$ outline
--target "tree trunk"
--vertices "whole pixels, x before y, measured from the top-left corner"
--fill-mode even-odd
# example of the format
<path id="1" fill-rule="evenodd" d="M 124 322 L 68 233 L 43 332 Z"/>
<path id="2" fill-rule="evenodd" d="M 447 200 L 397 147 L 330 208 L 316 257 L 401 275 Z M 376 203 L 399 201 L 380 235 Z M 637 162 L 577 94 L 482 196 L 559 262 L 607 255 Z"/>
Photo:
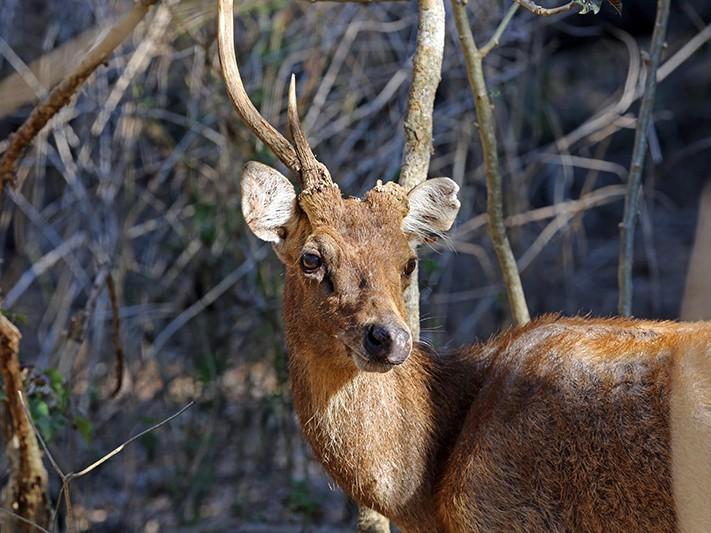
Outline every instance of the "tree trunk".
<path id="1" fill-rule="evenodd" d="M 47 495 L 48 475 L 42 460 L 42 454 L 32 426 L 26 415 L 18 393 L 24 391 L 18 355 L 21 335 L 15 326 L 4 316 L 0 315 L 0 371 L 2 375 L 5 397 L 2 403 L 2 422 L 6 453 L 9 465 L 9 479 L 2 492 L 2 506 L 7 510 L 33 523 L 47 528 L 50 516 Z M 37 531 L 34 525 L 4 514 L 1 529 L 5 531 L 32 532 Z"/>

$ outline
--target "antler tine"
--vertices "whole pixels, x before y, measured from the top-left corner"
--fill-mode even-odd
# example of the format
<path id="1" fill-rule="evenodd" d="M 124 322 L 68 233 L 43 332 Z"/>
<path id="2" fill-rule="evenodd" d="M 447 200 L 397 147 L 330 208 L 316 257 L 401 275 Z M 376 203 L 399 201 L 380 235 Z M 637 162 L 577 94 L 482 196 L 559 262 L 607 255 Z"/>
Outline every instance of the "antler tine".
<path id="1" fill-rule="evenodd" d="M 218 47 L 221 67 L 229 95 L 238 113 L 244 122 L 272 151 L 286 166 L 298 175 L 301 169 L 299 158 L 292 144 L 265 119 L 254 106 L 247 94 L 241 79 L 237 63 L 234 45 L 234 31 L 233 0 L 218 0 Z"/>
<path id="2" fill-rule="evenodd" d="M 330 174 L 325 166 L 317 160 L 310 147 L 300 121 L 297 106 L 295 77 L 292 73 L 289 90 L 288 107 L 288 121 L 291 134 L 301 168 L 300 174 L 304 190 L 312 188 L 317 188 L 319 184 L 326 185 L 332 185 L 333 183 Z"/>

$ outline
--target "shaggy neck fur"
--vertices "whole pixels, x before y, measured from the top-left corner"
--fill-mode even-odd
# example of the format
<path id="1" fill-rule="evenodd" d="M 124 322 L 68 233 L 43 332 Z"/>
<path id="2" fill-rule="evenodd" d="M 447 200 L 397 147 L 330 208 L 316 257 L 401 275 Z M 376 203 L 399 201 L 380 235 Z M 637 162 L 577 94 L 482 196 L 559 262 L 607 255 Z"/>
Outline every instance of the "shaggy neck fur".
<path id="1" fill-rule="evenodd" d="M 480 386 L 481 364 L 470 352 L 467 357 L 456 354 L 440 358 L 418 345 L 405 363 L 384 374 L 360 372 L 356 369 L 342 345 L 306 324 L 309 320 L 298 312 L 299 307 L 288 303 L 298 298 L 287 282 L 285 289 L 285 309 L 294 309 L 293 314 L 284 314 L 289 354 L 291 384 L 295 407 L 308 442 L 331 476 L 358 502 L 395 519 L 398 526 L 410 531 L 436 531 L 434 485 L 461 426 L 461 421 Z"/>

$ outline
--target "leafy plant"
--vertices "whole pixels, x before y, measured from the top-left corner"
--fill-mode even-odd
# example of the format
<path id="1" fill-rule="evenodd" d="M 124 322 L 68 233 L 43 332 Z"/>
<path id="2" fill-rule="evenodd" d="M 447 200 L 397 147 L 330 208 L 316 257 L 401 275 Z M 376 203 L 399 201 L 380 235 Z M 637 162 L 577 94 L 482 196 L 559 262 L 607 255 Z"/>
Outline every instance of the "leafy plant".
<path id="1" fill-rule="evenodd" d="M 34 422 L 45 441 L 50 442 L 59 431 L 69 427 L 76 429 L 85 441 L 90 442 L 92 438 L 93 428 L 92 423 L 86 417 L 73 413 L 71 409 L 69 389 L 60 372 L 55 369 L 47 369 L 41 373 L 35 372 L 33 368 L 29 367 L 24 369 L 24 378 L 29 410 Z"/>

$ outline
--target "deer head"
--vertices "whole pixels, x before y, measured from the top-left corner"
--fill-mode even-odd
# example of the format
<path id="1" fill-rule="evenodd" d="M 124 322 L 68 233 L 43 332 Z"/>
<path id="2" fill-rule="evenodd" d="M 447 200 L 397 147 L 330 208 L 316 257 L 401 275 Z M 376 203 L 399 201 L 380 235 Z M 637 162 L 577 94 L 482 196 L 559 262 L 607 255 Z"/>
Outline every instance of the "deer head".
<path id="1" fill-rule="evenodd" d="M 406 360 L 412 349 L 412 336 L 407 325 L 403 292 L 411 282 L 416 265 L 416 249 L 419 244 L 439 237 L 451 227 L 460 205 L 457 199 L 458 186 L 449 178 L 429 179 L 408 192 L 394 182 L 379 183 L 362 198 L 344 198 L 324 165 L 313 154 L 299 120 L 293 75 L 289 89 L 288 120 L 293 144 L 285 138 L 260 115 L 247 96 L 239 74 L 234 51 L 232 0 L 220 0 L 218 14 L 218 40 L 221 63 L 229 94 L 240 116 L 253 131 L 297 177 L 302 188 L 299 195 L 288 179 L 272 167 L 256 162 L 246 163 L 241 180 L 243 214 L 250 228 L 258 238 L 271 243 L 286 269 L 285 286 L 286 312 L 314 342 L 321 342 L 334 359 L 333 364 L 350 365 L 366 371 L 384 372 Z"/>

